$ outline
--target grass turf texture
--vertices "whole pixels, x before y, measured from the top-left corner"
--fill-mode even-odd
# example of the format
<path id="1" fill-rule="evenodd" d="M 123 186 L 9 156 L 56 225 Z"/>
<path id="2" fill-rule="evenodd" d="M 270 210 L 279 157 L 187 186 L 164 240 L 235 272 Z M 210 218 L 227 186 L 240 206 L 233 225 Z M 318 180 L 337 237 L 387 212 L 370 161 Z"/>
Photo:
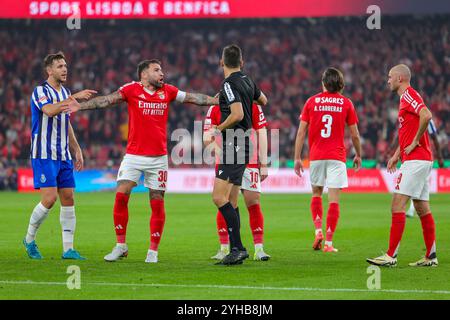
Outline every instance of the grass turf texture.
<path id="1" fill-rule="evenodd" d="M 22 244 L 31 211 L 39 199 L 39 194 L 0 193 L 1 212 L 0 237 L 0 299 L 450 299 L 450 233 L 450 215 L 448 211 L 448 195 L 431 195 L 432 210 L 437 224 L 437 251 L 440 264 L 438 268 L 410 268 L 407 264 L 420 258 L 425 251 L 419 218 L 408 219 L 400 250 L 399 265 L 395 268 L 381 270 L 381 291 L 369 291 L 366 284 L 368 279 L 366 258 L 379 255 L 387 248 L 390 223 L 390 194 L 343 194 L 341 204 L 341 214 L 334 242 L 340 253 L 326 254 L 311 249 L 314 234 L 309 207 L 310 195 L 262 195 L 262 207 L 265 217 L 265 249 L 273 258 L 267 262 L 245 261 L 243 265 L 229 267 L 214 265 L 214 261 L 209 259 L 219 247 L 215 226 L 216 210 L 212 204 L 210 195 L 166 195 L 166 224 L 159 252 L 160 263 L 156 264 L 144 264 L 149 241 L 149 203 L 147 194 L 133 194 L 129 203 L 130 215 L 127 240 L 129 248 L 129 258 L 113 263 L 105 263 L 103 258 L 115 244 L 112 216 L 114 193 L 76 194 L 77 229 L 74 245 L 88 261 L 61 261 L 62 248 L 58 203 L 37 234 L 37 242 L 44 259 L 37 262 L 29 259 Z M 81 290 L 68 290 L 65 283 L 69 276 L 66 272 L 69 265 L 78 265 L 81 270 Z M 253 258 L 253 245 L 244 203 L 240 201 L 243 241 Z M 328 206 L 324 203 L 325 214 Z"/>

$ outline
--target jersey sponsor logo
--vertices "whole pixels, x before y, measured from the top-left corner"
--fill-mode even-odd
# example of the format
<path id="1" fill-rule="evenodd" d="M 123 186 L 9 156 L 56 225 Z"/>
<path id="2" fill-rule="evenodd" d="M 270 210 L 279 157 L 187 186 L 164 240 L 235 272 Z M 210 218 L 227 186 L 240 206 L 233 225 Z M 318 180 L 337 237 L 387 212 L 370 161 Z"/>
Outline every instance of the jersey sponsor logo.
<path id="1" fill-rule="evenodd" d="M 224 85 L 225 92 L 229 101 L 231 102 L 235 100 L 235 97 L 230 86 L 228 82 L 225 82 Z"/>
<path id="2" fill-rule="evenodd" d="M 317 97 L 316 99 L 315 97 L 315 102 L 318 103 L 325 104 L 323 103 L 338 104 L 343 105 L 344 103 L 344 98 L 328 97 Z"/>
<path id="3" fill-rule="evenodd" d="M 164 115 L 164 111 L 168 108 L 168 103 L 164 102 L 147 102 L 139 100 L 139 101 L 138 105 L 139 109 L 143 109 L 142 112 L 143 115 L 160 115 L 160 116 Z"/>

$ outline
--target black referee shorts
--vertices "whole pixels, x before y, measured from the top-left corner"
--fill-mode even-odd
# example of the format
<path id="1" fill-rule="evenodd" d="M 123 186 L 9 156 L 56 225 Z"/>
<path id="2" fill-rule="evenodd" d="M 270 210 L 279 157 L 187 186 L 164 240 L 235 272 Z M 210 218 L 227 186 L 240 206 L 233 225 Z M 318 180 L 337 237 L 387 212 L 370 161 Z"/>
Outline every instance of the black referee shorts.
<path id="1" fill-rule="evenodd" d="M 234 185 L 241 186 L 244 173 L 244 172 L 246 168 L 246 164 L 219 164 L 216 169 L 216 178 L 223 180 L 228 181 Z"/>

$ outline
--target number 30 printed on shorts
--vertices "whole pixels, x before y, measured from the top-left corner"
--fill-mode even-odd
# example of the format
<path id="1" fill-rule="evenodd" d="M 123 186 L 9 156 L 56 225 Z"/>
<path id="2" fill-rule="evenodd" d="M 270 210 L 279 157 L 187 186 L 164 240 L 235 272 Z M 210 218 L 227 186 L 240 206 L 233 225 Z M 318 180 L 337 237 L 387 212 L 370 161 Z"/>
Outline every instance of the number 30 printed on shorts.
<path id="1" fill-rule="evenodd" d="M 158 172 L 158 182 L 167 182 L 168 172 L 166 171 L 161 171 L 163 170 L 159 171 Z"/>

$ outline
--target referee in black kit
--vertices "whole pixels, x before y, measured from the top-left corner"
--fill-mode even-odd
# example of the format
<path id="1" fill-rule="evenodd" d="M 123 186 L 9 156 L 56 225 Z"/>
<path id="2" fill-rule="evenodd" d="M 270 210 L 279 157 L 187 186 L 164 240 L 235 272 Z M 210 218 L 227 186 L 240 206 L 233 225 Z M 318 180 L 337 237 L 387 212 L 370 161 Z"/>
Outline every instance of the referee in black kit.
<path id="1" fill-rule="evenodd" d="M 250 147 L 248 130 L 252 128 L 252 105 L 254 101 L 263 106 L 267 104 L 267 98 L 250 78 L 240 70 L 243 65 L 241 49 L 236 45 L 229 45 L 223 49 L 222 57 L 220 62 L 223 69 L 225 78 L 219 94 L 219 101 L 221 113 L 221 124 L 211 129 L 213 134 L 221 133 L 223 144 L 221 162 L 217 168 L 213 191 L 213 201 L 225 219 L 227 225 L 230 243 L 230 253 L 218 264 L 230 265 L 241 264 L 249 255 L 242 243 L 240 235 L 240 225 L 239 210 L 236 205 L 244 172 L 249 161 Z"/>

